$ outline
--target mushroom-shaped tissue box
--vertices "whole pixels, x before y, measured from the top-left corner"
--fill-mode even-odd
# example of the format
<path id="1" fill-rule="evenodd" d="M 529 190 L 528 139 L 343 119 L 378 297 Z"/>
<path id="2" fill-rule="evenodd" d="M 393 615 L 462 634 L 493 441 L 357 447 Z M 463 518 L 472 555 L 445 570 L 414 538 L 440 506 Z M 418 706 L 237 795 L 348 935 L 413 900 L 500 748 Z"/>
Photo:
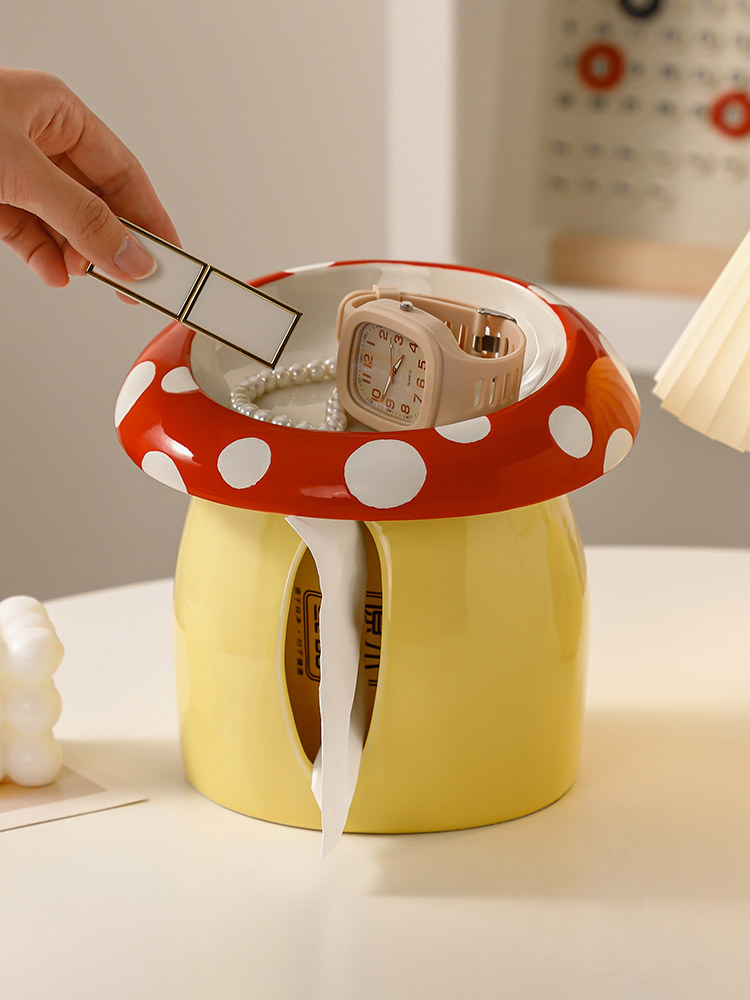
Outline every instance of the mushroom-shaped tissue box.
<path id="1" fill-rule="evenodd" d="M 602 476 L 628 453 L 641 415 L 632 380 L 606 340 L 580 313 L 543 289 L 501 275 L 451 266 L 361 260 L 299 268 L 253 282 L 303 313 L 275 377 L 228 347 L 173 323 L 154 340 L 135 363 L 118 398 L 116 422 L 123 448 L 144 472 L 191 496 L 175 579 L 175 655 L 183 757 L 190 782 L 208 797 L 246 815 L 304 827 L 373 832 L 440 831 L 497 822 L 538 810 L 561 796 L 574 781 L 580 751 L 588 629 L 588 595 L 583 551 L 567 494 Z M 338 305 L 356 289 L 397 288 L 418 301 L 430 296 L 475 304 L 491 316 L 511 317 L 526 338 L 518 401 L 496 411 L 419 429 L 344 427 L 344 417 L 333 389 Z"/>

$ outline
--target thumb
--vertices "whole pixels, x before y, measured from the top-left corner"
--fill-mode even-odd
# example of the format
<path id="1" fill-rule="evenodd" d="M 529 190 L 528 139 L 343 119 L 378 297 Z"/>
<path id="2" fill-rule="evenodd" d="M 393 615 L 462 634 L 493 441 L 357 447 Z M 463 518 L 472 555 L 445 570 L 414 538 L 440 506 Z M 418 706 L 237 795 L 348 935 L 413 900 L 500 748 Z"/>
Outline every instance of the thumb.
<path id="1" fill-rule="evenodd" d="M 116 216 L 102 199 L 57 167 L 40 152 L 31 176 L 27 175 L 26 191 L 28 200 L 18 206 L 32 212 L 48 224 L 63 237 L 78 254 L 117 281 L 130 281 L 148 276 L 156 269 L 156 261 Z"/>

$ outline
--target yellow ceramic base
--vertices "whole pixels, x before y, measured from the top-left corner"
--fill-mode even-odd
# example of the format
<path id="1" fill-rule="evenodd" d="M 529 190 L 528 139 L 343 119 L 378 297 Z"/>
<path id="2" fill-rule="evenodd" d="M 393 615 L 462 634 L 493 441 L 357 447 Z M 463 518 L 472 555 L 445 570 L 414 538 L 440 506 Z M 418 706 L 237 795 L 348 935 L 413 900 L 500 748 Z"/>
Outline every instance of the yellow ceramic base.
<path id="1" fill-rule="evenodd" d="M 369 556 L 368 607 L 361 668 L 370 682 L 372 714 L 347 830 L 365 832 L 414 832 L 463 828 L 502 821 L 537 810 L 561 796 L 574 781 L 580 750 L 588 622 L 585 564 L 578 532 L 566 497 L 521 509 L 467 518 L 367 524 L 372 540 Z M 175 584 L 176 666 L 183 753 L 188 779 L 211 800 L 248 815 L 291 825 L 320 828 L 320 816 L 310 788 L 312 761 L 319 743 L 315 646 L 316 573 L 303 543 L 281 515 L 252 512 L 193 499 L 184 530 Z"/>

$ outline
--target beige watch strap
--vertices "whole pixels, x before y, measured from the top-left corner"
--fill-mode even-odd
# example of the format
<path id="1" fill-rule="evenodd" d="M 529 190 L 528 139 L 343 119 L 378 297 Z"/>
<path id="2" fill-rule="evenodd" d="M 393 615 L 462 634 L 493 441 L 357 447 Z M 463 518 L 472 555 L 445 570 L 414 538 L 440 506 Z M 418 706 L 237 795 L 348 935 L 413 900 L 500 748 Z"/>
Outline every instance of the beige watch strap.
<path id="1" fill-rule="evenodd" d="M 406 301 L 441 320 L 449 328 L 460 348 L 468 354 L 480 357 L 505 356 L 520 346 L 525 346 L 525 339 L 514 318 L 508 314 L 487 309 L 479 308 L 461 302 L 429 296 L 406 295 L 398 293 L 399 301 Z M 512 323 L 514 329 L 512 333 L 504 329 L 508 322 Z M 377 298 L 393 298 L 397 296 L 380 294 Z"/>
<path id="2" fill-rule="evenodd" d="M 439 320 L 451 333 L 441 345 L 444 363 L 439 408 L 434 422 L 441 423 L 455 422 L 501 409 L 518 400 L 526 343 L 525 335 L 511 315 L 462 302 L 438 297 L 405 293 L 395 286 L 374 286 L 371 291 L 357 291 L 346 297 L 340 305 L 339 324 L 345 313 L 374 300 L 397 300 L 407 312 L 409 306 L 426 312 Z"/>

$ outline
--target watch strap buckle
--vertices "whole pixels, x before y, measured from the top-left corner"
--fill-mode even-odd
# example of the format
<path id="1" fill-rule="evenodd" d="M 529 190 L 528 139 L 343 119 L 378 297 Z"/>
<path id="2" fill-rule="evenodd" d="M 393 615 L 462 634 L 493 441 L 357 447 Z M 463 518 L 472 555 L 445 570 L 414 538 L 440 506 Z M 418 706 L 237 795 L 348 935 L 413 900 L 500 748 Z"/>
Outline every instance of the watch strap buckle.
<path id="1" fill-rule="evenodd" d="M 518 327 L 516 319 L 508 313 L 479 307 L 476 311 L 478 316 L 485 318 L 483 325 L 473 332 L 472 340 L 470 345 L 465 345 L 463 349 L 468 353 L 487 358 L 498 358 L 506 356 L 511 350 L 513 346 L 508 336 L 503 334 L 502 328 L 507 321 Z"/>

